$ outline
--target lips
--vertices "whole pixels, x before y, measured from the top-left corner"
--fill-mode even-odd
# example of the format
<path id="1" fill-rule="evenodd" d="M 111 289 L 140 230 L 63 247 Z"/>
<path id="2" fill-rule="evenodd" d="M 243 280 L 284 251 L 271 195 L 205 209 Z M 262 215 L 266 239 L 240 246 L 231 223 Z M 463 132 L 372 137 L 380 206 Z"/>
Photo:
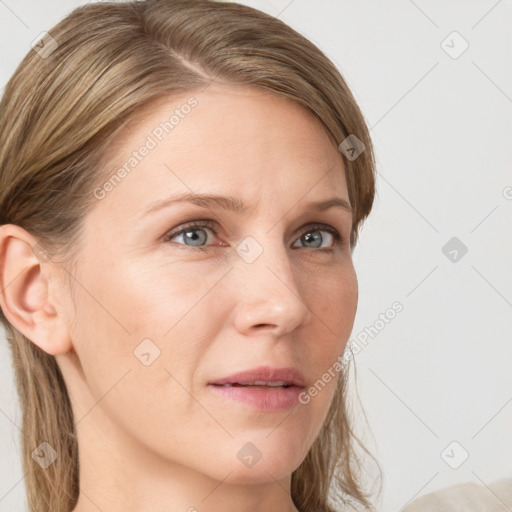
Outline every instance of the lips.
<path id="1" fill-rule="evenodd" d="M 233 383 L 215 384 L 213 385 L 218 385 L 224 387 L 282 387 L 287 388 L 293 385 L 288 383 L 285 381 L 267 381 L 269 382 L 263 381 L 252 381 L 254 382 L 241 383 L 237 383 L 239 382 Z"/>
<path id="2" fill-rule="evenodd" d="M 240 372 L 208 383 L 211 385 L 229 387 L 252 387 L 277 388 L 281 387 L 286 388 L 294 386 L 303 388 L 305 385 L 305 380 L 302 374 L 296 369 L 292 367 L 280 368 L 275 368 L 267 366 L 263 366 Z"/>
<path id="3" fill-rule="evenodd" d="M 304 390 L 305 380 L 302 374 L 296 369 L 292 367 L 282 368 L 274 368 L 267 366 L 262 366 L 250 370 L 237 373 L 208 383 L 210 388 L 218 397 L 238 402 L 261 412 L 276 413 L 284 411 L 299 404 L 299 397 Z"/>

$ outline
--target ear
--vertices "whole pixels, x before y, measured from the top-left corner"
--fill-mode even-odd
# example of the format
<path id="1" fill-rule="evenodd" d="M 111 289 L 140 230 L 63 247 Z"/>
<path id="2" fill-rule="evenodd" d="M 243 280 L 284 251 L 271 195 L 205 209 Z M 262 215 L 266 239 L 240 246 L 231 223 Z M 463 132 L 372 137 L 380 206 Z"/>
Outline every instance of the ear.
<path id="1" fill-rule="evenodd" d="M 59 304 L 56 297 L 51 297 L 50 282 L 55 276 L 56 265 L 49 257 L 39 244 L 37 239 L 21 227 L 13 224 L 5 224 L 0 227 L 0 306 L 7 320 L 19 331 L 40 348 L 51 355 L 64 354 L 71 349 L 72 345 L 63 308 Z M 54 290 L 63 290 L 62 286 L 53 286 Z"/>

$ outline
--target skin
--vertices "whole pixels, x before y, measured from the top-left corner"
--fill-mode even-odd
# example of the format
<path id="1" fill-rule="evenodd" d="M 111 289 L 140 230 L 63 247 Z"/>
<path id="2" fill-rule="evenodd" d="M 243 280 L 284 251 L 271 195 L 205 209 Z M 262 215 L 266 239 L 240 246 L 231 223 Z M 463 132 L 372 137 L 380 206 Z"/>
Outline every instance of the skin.
<path id="1" fill-rule="evenodd" d="M 53 260 L 43 261 L 31 248 L 38 240 L 18 226 L 4 225 L 0 230 L 2 292 L 0 305 L 11 323 L 42 349 L 55 356 L 68 386 L 77 428 L 80 457 L 80 496 L 74 512 L 169 511 L 227 512 L 298 511 L 290 497 L 291 474 L 302 462 L 320 430 L 335 392 L 334 378 L 306 405 L 299 404 L 285 411 L 262 412 L 220 396 L 207 386 L 208 381 L 261 365 L 294 366 L 302 372 L 311 387 L 344 351 L 356 315 L 358 286 L 349 244 L 352 213 L 336 207 L 320 212 L 308 211 L 308 203 L 340 196 L 349 202 L 342 157 L 311 113 L 287 99 L 261 90 L 219 84 L 156 102 L 129 127 L 111 154 L 112 165 L 121 166 L 156 127 L 193 94 L 199 104 L 112 190 L 85 216 L 82 250 L 72 275 L 73 291 L 65 286 L 63 267 Z M 253 208 L 246 213 L 216 211 L 181 202 L 142 218 L 142 213 L 154 200 L 189 191 L 237 196 Z M 166 241 L 163 236 L 190 221 L 214 220 L 216 233 L 201 227 L 193 231 L 205 250 L 196 249 L 183 234 Z M 160 355 L 147 367 L 132 352 L 147 337 L 160 349 Z M 264 251 L 249 264 L 234 249 L 250 235 Z M 263 455 L 251 468 L 241 463 L 236 454 L 250 441 Z M 329 232 L 307 227 L 316 222 L 335 228 L 347 243 L 338 247 Z M 307 241 L 306 234 L 323 238 L 318 242 Z"/>

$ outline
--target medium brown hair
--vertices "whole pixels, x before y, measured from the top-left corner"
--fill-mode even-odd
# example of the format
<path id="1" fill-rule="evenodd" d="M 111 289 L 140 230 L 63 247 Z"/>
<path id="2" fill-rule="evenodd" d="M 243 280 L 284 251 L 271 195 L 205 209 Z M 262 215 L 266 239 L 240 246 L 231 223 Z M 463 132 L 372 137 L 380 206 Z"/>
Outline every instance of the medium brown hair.
<path id="1" fill-rule="evenodd" d="M 135 114 L 154 100 L 203 88 L 216 81 L 234 85 L 255 87 L 293 100 L 314 115 L 336 146 L 354 134 L 366 149 L 354 160 L 339 152 L 345 166 L 349 199 L 354 211 L 350 246 L 354 248 L 362 221 L 370 214 L 375 194 L 375 165 L 371 139 L 361 111 L 340 73 L 319 48 L 277 18 L 236 3 L 207 0 L 148 0 L 121 3 L 109 2 L 79 6 L 54 27 L 41 45 L 26 55 L 7 84 L 0 106 L 0 224 L 16 224 L 38 238 L 39 256 L 45 253 L 69 269 L 77 259 L 83 218 L 97 202 L 91 191 L 105 180 L 104 162 L 112 142 Z M 22 448 L 28 504 L 31 512 L 71 512 L 79 495 L 79 453 L 73 415 L 66 385 L 54 356 L 45 353 L 8 322 L 2 310 L 1 317 L 11 350 L 22 411 Z M 347 368 L 340 371 L 336 393 L 323 426 L 302 464 L 292 473 L 291 498 L 302 512 L 333 511 L 329 494 L 335 491 L 347 500 L 372 508 L 359 480 L 360 462 L 354 440 L 368 453 L 351 428 L 346 401 Z M 35 464 L 30 453 L 44 440 L 60 455 L 46 470 Z"/>

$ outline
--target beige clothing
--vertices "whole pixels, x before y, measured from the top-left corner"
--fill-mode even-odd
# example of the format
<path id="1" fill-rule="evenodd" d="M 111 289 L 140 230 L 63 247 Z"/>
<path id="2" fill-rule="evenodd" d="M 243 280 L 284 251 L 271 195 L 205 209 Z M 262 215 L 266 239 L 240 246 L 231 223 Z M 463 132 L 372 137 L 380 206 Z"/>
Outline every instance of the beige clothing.
<path id="1" fill-rule="evenodd" d="M 400 512 L 512 512 L 512 479 L 503 479 L 491 483 L 486 486 L 482 484 L 471 482 L 454 485 L 422 496 L 413 501 Z"/>

